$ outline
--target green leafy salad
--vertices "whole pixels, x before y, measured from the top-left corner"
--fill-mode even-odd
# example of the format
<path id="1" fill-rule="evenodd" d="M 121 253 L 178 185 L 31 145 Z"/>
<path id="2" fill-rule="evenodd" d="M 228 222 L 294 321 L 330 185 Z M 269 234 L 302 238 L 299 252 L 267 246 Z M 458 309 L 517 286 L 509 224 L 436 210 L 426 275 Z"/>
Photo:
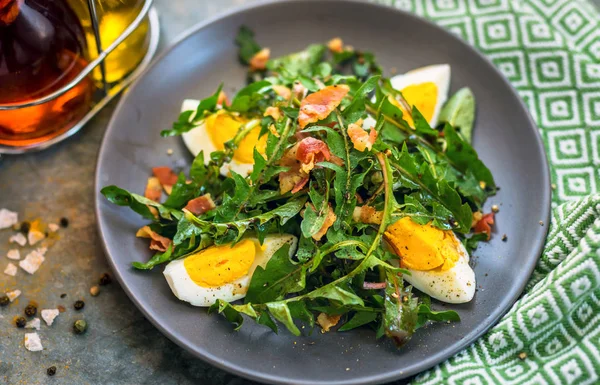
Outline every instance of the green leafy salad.
<path id="1" fill-rule="evenodd" d="M 492 175 L 471 145 L 476 102 L 469 88 L 461 89 L 448 99 L 451 66 L 444 64 L 431 65 L 386 78 L 374 55 L 345 45 L 339 37 L 275 59 L 268 48 L 261 47 L 250 30 L 242 26 L 236 39 L 242 64 L 248 65 L 248 83 L 229 100 L 221 85 L 203 100 L 185 100 L 179 118 L 161 136 L 180 136 L 195 158 L 186 174 L 165 166 L 154 167 L 142 196 L 111 185 L 102 189 L 102 194 L 112 203 L 129 207 L 151 223 L 138 230 L 136 236 L 149 239 L 153 257 L 132 267 L 146 271 L 165 263 L 164 275 L 175 296 L 184 301 L 222 315 L 238 330 L 246 317 L 277 332 L 281 326 L 300 336 L 300 326 L 343 332 L 359 327 L 373 328 L 377 337 L 388 336 L 400 347 L 426 322 L 460 321 L 455 310 L 436 311 L 431 308 L 431 298 L 447 303 L 463 303 L 472 300 L 477 282 L 468 257 L 479 241 L 489 240 L 495 213 L 482 213 L 482 204 L 497 190 Z"/>

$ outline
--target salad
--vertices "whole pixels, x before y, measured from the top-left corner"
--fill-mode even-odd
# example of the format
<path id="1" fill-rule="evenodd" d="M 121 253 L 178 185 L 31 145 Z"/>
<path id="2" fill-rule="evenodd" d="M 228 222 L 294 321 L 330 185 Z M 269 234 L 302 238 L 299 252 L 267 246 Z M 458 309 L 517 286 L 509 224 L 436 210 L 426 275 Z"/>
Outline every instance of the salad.
<path id="1" fill-rule="evenodd" d="M 156 252 L 148 261 L 134 263 L 133 268 L 147 270 L 165 263 L 164 275 L 174 295 L 181 300 L 223 315 L 238 330 L 246 317 L 277 332 L 282 325 L 295 335 L 301 335 L 299 325 L 320 326 L 323 332 L 335 327 L 341 333 L 361 326 L 373 329 L 377 337 L 388 336 L 400 347 L 426 322 L 460 321 L 455 310 L 433 311 L 431 297 L 446 303 L 465 303 L 473 299 L 477 282 L 468 257 L 480 241 L 489 240 L 495 212 L 483 213 L 482 204 L 497 190 L 492 175 L 470 144 L 475 114 L 474 95 L 465 87 L 449 98 L 450 65 L 432 65 L 386 78 L 372 53 L 360 51 L 335 38 L 325 44 L 312 44 L 302 51 L 275 58 L 255 40 L 252 31 L 242 26 L 236 39 L 241 62 L 248 66 L 248 85 L 235 93 L 231 102 L 221 86 L 203 100 L 184 100 L 181 113 L 170 129 L 162 131 L 161 136 L 181 136 L 194 158 L 188 173 L 176 172 L 169 167 L 154 167 L 142 196 L 111 185 L 101 191 L 111 203 L 127 206 L 151 222 L 135 234 L 150 240 L 150 249 Z"/>

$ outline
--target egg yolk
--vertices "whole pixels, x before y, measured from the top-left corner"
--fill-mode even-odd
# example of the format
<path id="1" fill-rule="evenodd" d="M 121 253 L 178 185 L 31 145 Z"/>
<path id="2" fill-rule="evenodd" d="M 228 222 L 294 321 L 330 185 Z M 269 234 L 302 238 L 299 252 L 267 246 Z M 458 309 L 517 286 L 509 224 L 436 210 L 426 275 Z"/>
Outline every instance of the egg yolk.
<path id="1" fill-rule="evenodd" d="M 424 83 L 416 84 L 408 86 L 401 90 L 402 95 L 409 105 L 416 107 L 423 116 L 430 123 L 434 114 L 438 96 L 438 89 L 435 83 L 431 82 L 426 82 Z M 410 115 L 397 101 L 395 104 L 400 107 L 403 112 L 403 117 L 410 126 L 414 128 L 414 122 Z"/>
<path id="2" fill-rule="evenodd" d="M 249 120 L 239 117 L 234 117 L 224 111 L 220 111 L 208 117 L 205 121 L 205 127 L 211 141 L 217 150 L 223 150 L 225 142 L 232 139 L 237 133 L 241 125 L 247 123 Z M 260 125 L 249 132 L 240 142 L 233 155 L 233 159 L 242 164 L 253 164 L 253 153 L 255 146 L 259 152 L 264 155 L 266 146 L 266 135 L 259 139 Z"/>
<path id="3" fill-rule="evenodd" d="M 184 266 L 190 278 L 198 285 L 204 287 L 218 287 L 232 282 L 248 273 L 254 262 L 256 254 L 256 246 L 254 241 L 245 239 L 234 245 L 212 246 L 197 253 L 189 257 L 184 260 Z"/>
<path id="4" fill-rule="evenodd" d="M 404 217 L 387 228 L 385 234 L 386 240 L 392 247 L 395 253 L 401 257 L 401 267 L 416 270 L 424 271 L 436 269 L 441 271 L 445 271 L 453 267 L 458 260 L 459 256 L 459 244 L 452 231 L 447 231 L 439 229 L 430 224 L 422 225 L 415 223 L 408 217 Z"/>

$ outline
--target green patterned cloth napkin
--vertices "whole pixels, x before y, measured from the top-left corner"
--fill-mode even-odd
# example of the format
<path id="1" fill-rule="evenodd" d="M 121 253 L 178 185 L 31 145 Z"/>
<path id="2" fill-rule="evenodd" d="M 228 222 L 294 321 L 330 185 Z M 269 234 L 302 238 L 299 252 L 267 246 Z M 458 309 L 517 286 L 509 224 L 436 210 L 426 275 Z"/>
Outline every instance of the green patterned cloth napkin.
<path id="1" fill-rule="evenodd" d="M 443 363 L 417 377 L 414 382 L 420 384 L 600 384 L 600 195 L 596 192 L 600 181 L 600 49 L 600 15 L 590 2 L 581 0 L 381 0 L 387 4 L 410 11 L 430 19 L 461 37 L 487 56 L 510 81 L 524 100 L 539 128 L 546 147 L 553 181 L 553 215 L 546 246 L 524 295 L 497 325 L 470 347 Z"/>

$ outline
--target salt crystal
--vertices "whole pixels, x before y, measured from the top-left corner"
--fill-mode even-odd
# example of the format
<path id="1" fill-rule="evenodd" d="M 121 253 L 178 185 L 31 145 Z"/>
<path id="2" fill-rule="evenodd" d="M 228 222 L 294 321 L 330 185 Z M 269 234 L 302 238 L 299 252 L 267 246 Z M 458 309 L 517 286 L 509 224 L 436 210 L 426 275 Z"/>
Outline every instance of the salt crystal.
<path id="1" fill-rule="evenodd" d="M 14 260 L 19 260 L 20 258 L 20 253 L 18 249 L 12 249 L 7 252 L 7 258 Z"/>
<path id="2" fill-rule="evenodd" d="M 59 310 L 57 309 L 42 309 L 41 312 L 42 319 L 46 322 L 48 326 L 52 325 L 54 320 L 59 314 Z"/>
<path id="3" fill-rule="evenodd" d="M 43 256 L 45 256 L 46 253 L 48 249 L 45 247 L 39 247 L 41 248 L 37 248 L 36 251 Z"/>
<path id="4" fill-rule="evenodd" d="M 41 323 L 39 318 L 34 318 L 26 323 L 25 328 L 40 330 Z"/>
<path id="5" fill-rule="evenodd" d="M 9 242 L 19 244 L 20 246 L 24 246 L 27 242 L 27 240 L 25 236 L 21 233 L 17 233 L 19 234 L 14 235 L 9 238 Z"/>
<path id="6" fill-rule="evenodd" d="M 34 245 L 45 238 L 45 234 L 37 230 L 30 230 L 27 236 L 29 244 Z"/>
<path id="7" fill-rule="evenodd" d="M 19 262 L 19 266 L 29 274 L 34 274 L 39 268 L 45 259 L 43 255 L 37 250 L 29 252 L 25 258 Z"/>
<path id="8" fill-rule="evenodd" d="M 6 268 L 5 267 L 4 273 L 10 276 L 15 276 L 17 272 L 17 268 L 14 264 L 10 263 L 9 262 Z"/>
<path id="9" fill-rule="evenodd" d="M 54 223 L 50 223 L 49 225 L 48 223 L 48 229 L 52 232 L 56 232 L 58 231 L 60 227 L 59 225 Z"/>
<path id="10" fill-rule="evenodd" d="M 25 348 L 32 352 L 36 351 L 40 351 L 43 350 L 43 349 L 40 338 L 39 338 L 38 334 L 34 332 L 35 333 L 26 333 L 24 337 L 24 344 Z"/>
<path id="11" fill-rule="evenodd" d="M 20 296 L 21 292 L 21 291 L 17 289 L 17 290 L 12 291 L 8 292 L 6 292 L 6 296 L 9 298 L 10 302 L 13 302 L 16 298 Z"/>
<path id="12" fill-rule="evenodd" d="M 1 209 L 0 210 L 0 229 L 5 229 L 10 227 L 17 223 L 18 223 L 18 214 L 9 210 L 3 208 Z"/>

